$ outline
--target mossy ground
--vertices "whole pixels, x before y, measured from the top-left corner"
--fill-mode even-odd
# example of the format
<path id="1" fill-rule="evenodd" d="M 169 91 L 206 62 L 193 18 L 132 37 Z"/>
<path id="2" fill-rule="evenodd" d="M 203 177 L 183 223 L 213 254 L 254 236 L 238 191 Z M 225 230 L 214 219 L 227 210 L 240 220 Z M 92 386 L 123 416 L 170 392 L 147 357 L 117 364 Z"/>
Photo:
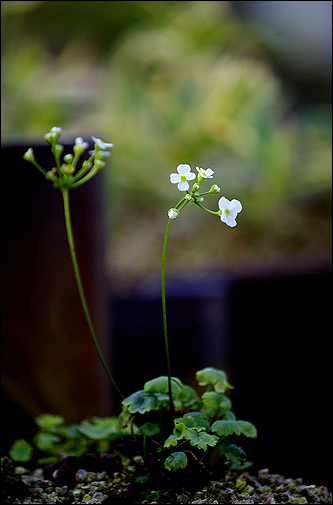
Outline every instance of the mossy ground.
<path id="1" fill-rule="evenodd" d="M 259 470 L 257 477 L 245 471 L 228 471 L 214 475 L 194 476 L 192 480 L 180 477 L 180 473 L 168 472 L 164 475 L 148 476 L 141 457 L 136 455 L 130 460 L 123 460 L 116 454 L 105 453 L 86 455 L 80 458 L 72 456 L 53 464 L 30 470 L 22 466 L 15 466 L 9 458 L 5 458 L 2 470 L 2 503 L 14 505 L 26 504 L 86 504 L 120 505 L 125 504 L 277 504 L 332 504 L 332 495 L 325 486 L 304 485 L 301 479 L 289 479 L 277 474 L 270 474 L 268 469 Z"/>

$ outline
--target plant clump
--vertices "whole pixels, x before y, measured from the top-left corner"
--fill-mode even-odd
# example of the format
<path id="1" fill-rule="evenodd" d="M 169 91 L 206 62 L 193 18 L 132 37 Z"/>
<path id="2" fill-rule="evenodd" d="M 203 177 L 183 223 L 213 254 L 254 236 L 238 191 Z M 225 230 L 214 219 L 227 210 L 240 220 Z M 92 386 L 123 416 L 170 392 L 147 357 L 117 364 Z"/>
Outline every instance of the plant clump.
<path id="1" fill-rule="evenodd" d="M 137 391 L 122 401 L 122 410 L 119 416 L 102 418 L 96 417 L 66 427 L 63 417 L 46 414 L 37 417 L 36 422 L 39 429 L 34 438 L 34 447 L 23 439 L 17 440 L 12 446 L 7 457 L 2 461 L 2 473 L 4 484 L 3 503 L 17 505 L 40 503 L 73 504 L 160 503 L 202 504 L 209 503 L 286 503 L 291 504 L 332 503 L 332 496 L 325 487 L 303 485 L 301 479 L 286 479 L 280 475 L 270 474 L 267 469 L 261 470 L 255 478 L 247 470 L 251 465 L 242 449 L 235 442 L 241 434 L 254 439 L 258 432 L 252 423 L 237 419 L 232 409 L 232 403 L 225 393 L 232 388 L 224 371 L 208 367 L 196 373 L 198 384 L 207 388 L 200 397 L 192 387 L 184 385 L 180 379 L 172 376 L 171 387 L 172 408 L 168 391 L 168 377 L 162 376 L 146 382 L 142 390 Z"/>

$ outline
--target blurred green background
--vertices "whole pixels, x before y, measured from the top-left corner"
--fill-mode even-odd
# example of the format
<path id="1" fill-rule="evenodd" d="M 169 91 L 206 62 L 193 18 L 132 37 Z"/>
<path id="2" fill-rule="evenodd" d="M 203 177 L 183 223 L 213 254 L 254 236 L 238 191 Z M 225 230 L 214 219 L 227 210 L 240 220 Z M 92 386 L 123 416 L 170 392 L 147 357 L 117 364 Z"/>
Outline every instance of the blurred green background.
<path id="1" fill-rule="evenodd" d="M 117 279 L 117 289 L 126 289 L 133 279 L 159 273 L 163 238 L 167 221 L 167 212 L 182 196 L 169 181 L 169 175 L 181 163 L 214 169 L 214 183 L 221 187 L 220 195 L 209 195 L 204 204 L 216 211 L 218 196 L 239 199 L 244 206 L 235 229 L 227 228 L 218 218 L 189 205 L 171 228 L 168 250 L 167 273 L 236 272 L 314 264 L 328 259 L 331 249 L 331 105 L 322 94 L 299 98 L 297 87 L 281 75 L 270 47 L 262 32 L 240 18 L 231 2 L 219 1 L 111 1 L 93 2 L 71 1 L 5 1 L 1 4 L 2 13 L 2 144 L 20 140 L 38 143 L 54 124 L 63 128 L 62 141 L 94 135 L 114 144 L 111 160 L 104 171 L 107 239 L 106 264 L 110 279 Z"/>

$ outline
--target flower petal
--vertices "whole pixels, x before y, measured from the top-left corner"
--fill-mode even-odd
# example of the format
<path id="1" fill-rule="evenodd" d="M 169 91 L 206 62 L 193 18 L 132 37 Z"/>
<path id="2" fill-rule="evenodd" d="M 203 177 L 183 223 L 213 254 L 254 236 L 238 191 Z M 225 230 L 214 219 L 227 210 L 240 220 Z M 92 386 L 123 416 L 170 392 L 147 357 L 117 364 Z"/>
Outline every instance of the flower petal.
<path id="1" fill-rule="evenodd" d="M 195 179 L 196 175 L 193 173 L 191 172 L 186 175 L 187 179 L 187 180 L 191 180 Z"/>
<path id="2" fill-rule="evenodd" d="M 225 223 L 226 224 L 231 227 L 235 227 L 237 224 L 237 223 L 234 218 L 231 217 L 229 213 L 229 215 L 225 214 L 223 211 L 220 217 L 221 221 Z"/>
<path id="3" fill-rule="evenodd" d="M 170 182 L 174 184 L 175 184 L 180 182 L 180 175 L 175 173 L 171 173 L 173 174 L 170 174 Z"/>
<path id="4" fill-rule="evenodd" d="M 187 191 L 189 189 L 189 185 L 187 181 L 182 181 L 178 183 L 178 186 L 177 186 L 180 191 Z"/>
<path id="5" fill-rule="evenodd" d="M 227 219 L 226 224 L 230 227 L 235 227 L 237 224 L 236 220 L 234 219 L 229 215 L 228 217 L 227 215 Z"/>
<path id="6" fill-rule="evenodd" d="M 220 210 L 223 210 L 222 211 L 229 207 L 230 201 L 224 197 L 221 197 L 218 202 L 218 207 L 219 205 Z"/>
<path id="7" fill-rule="evenodd" d="M 236 211 L 234 212 L 238 213 L 242 211 L 242 205 L 239 200 L 234 199 L 232 201 L 231 199 L 230 205 L 229 207 L 230 211 Z"/>
<path id="8" fill-rule="evenodd" d="M 191 169 L 191 167 L 187 164 L 179 164 L 177 168 L 177 172 L 181 175 L 186 175 L 190 173 Z"/>

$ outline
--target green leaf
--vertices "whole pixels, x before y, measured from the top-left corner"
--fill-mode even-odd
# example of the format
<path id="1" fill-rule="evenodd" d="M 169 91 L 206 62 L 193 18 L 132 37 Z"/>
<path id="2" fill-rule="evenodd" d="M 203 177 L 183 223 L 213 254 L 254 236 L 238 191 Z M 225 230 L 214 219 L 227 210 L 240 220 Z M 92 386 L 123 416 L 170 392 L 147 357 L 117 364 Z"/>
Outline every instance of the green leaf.
<path id="1" fill-rule="evenodd" d="M 196 403 L 201 404 L 201 403 L 196 391 L 191 387 L 189 386 L 184 386 L 179 395 L 179 400 L 183 402 L 187 406 L 191 406 Z"/>
<path id="2" fill-rule="evenodd" d="M 158 408 L 161 409 L 169 409 L 170 399 L 168 394 L 160 393 L 154 393 L 158 401 Z"/>
<path id="3" fill-rule="evenodd" d="M 230 444 L 228 440 L 224 440 L 217 448 L 220 455 L 225 455 L 226 459 L 237 465 L 242 465 L 245 463 L 246 459 L 246 455 L 244 451 L 240 448 L 234 444 Z"/>
<path id="4" fill-rule="evenodd" d="M 179 440 L 180 440 L 184 437 L 186 429 L 187 429 L 184 423 L 179 421 L 175 420 L 175 427 L 172 434 L 167 438 L 164 444 L 165 449 L 166 448 L 172 446 L 176 446 Z"/>
<path id="5" fill-rule="evenodd" d="M 17 439 L 13 444 L 9 450 L 9 455 L 12 460 L 19 462 L 27 462 L 31 459 L 33 452 L 33 447 L 24 439 Z"/>
<path id="6" fill-rule="evenodd" d="M 160 377 L 153 379 L 149 381 L 144 384 L 144 390 L 153 393 L 157 393 L 168 394 L 169 390 L 168 381 L 168 376 L 160 376 Z M 179 396 L 185 385 L 176 377 L 171 377 L 171 388 L 172 394 L 175 398 L 173 399 L 179 399 Z"/>
<path id="7" fill-rule="evenodd" d="M 159 433 L 160 433 L 160 429 L 158 425 L 153 423 L 148 422 L 139 427 L 139 428 L 137 432 L 138 435 L 143 435 L 152 437 L 153 436 Z"/>
<path id="8" fill-rule="evenodd" d="M 53 451 L 56 444 L 57 444 L 61 441 L 61 437 L 55 434 L 43 432 L 44 431 L 39 431 L 34 437 L 34 442 L 38 448 L 39 449 L 45 451 Z"/>
<path id="9" fill-rule="evenodd" d="M 212 409 L 216 411 L 221 408 L 225 413 L 231 409 L 232 405 L 230 399 L 221 393 L 218 393 L 214 391 L 209 391 L 211 392 L 206 392 L 202 395 L 203 407 L 205 410 Z"/>
<path id="10" fill-rule="evenodd" d="M 215 421 L 211 427 L 211 431 L 215 432 L 220 436 L 226 436 L 226 437 L 233 434 L 239 435 L 243 432 L 242 431 L 238 423 L 238 421 L 224 420 L 217 420 L 219 421 Z"/>
<path id="11" fill-rule="evenodd" d="M 134 413 L 138 412 L 143 415 L 146 412 L 153 410 L 158 410 L 159 406 L 158 397 L 157 399 L 156 395 L 148 391 L 141 390 L 134 393 L 127 398 L 122 401 L 122 404 L 127 407 L 130 413 Z"/>
<path id="12" fill-rule="evenodd" d="M 115 417 L 100 418 L 96 417 L 92 419 L 92 424 L 89 420 L 84 420 L 80 423 L 79 427 L 79 431 L 88 438 L 95 440 L 99 440 L 107 438 L 110 434 L 120 434 L 121 432 L 119 424 L 119 420 Z"/>
<path id="13" fill-rule="evenodd" d="M 255 426 L 251 423 L 246 421 L 238 421 L 238 423 L 240 427 L 243 434 L 247 437 L 253 438 L 257 438 L 257 430 Z"/>
<path id="14" fill-rule="evenodd" d="M 201 430 L 208 430 L 210 426 L 210 424 L 205 414 L 201 412 L 189 412 L 191 413 L 186 413 L 181 419 L 184 423 L 187 428 L 195 428 Z"/>
<path id="15" fill-rule="evenodd" d="M 65 422 L 65 420 L 62 416 L 49 414 L 42 414 L 38 416 L 37 416 L 35 420 L 36 424 L 42 429 L 48 429 L 53 427 L 57 427 L 61 425 Z"/>
<path id="16" fill-rule="evenodd" d="M 231 411 L 229 411 L 225 414 L 224 419 L 229 420 L 235 421 L 237 420 L 236 416 L 233 411 L 229 410 Z"/>
<path id="17" fill-rule="evenodd" d="M 233 463 L 230 467 L 231 470 L 244 470 L 253 466 L 253 463 L 249 461 L 245 461 L 244 463 L 240 464 Z"/>
<path id="18" fill-rule="evenodd" d="M 207 445 L 214 447 L 218 441 L 218 437 L 214 435 L 210 435 L 203 431 L 198 432 L 196 429 L 192 428 L 185 431 L 185 438 L 190 441 L 191 445 L 198 447 L 198 449 L 203 449 L 205 452 L 207 449 Z"/>
<path id="19" fill-rule="evenodd" d="M 228 382 L 226 373 L 223 371 L 214 368 L 208 367 L 195 373 L 199 385 L 206 386 L 210 386 L 214 387 L 215 391 L 219 393 L 224 393 L 228 389 L 234 389 Z"/>
<path id="20" fill-rule="evenodd" d="M 165 468 L 168 470 L 176 470 L 185 468 L 187 465 L 188 460 L 187 457 L 184 452 L 174 452 L 166 459 L 165 464 Z"/>
<path id="21" fill-rule="evenodd" d="M 67 438 L 72 438 L 77 439 L 82 437 L 82 434 L 79 429 L 79 425 L 77 424 L 73 424 L 66 427 L 63 427 L 60 432 L 60 434 L 61 434 Z"/>

